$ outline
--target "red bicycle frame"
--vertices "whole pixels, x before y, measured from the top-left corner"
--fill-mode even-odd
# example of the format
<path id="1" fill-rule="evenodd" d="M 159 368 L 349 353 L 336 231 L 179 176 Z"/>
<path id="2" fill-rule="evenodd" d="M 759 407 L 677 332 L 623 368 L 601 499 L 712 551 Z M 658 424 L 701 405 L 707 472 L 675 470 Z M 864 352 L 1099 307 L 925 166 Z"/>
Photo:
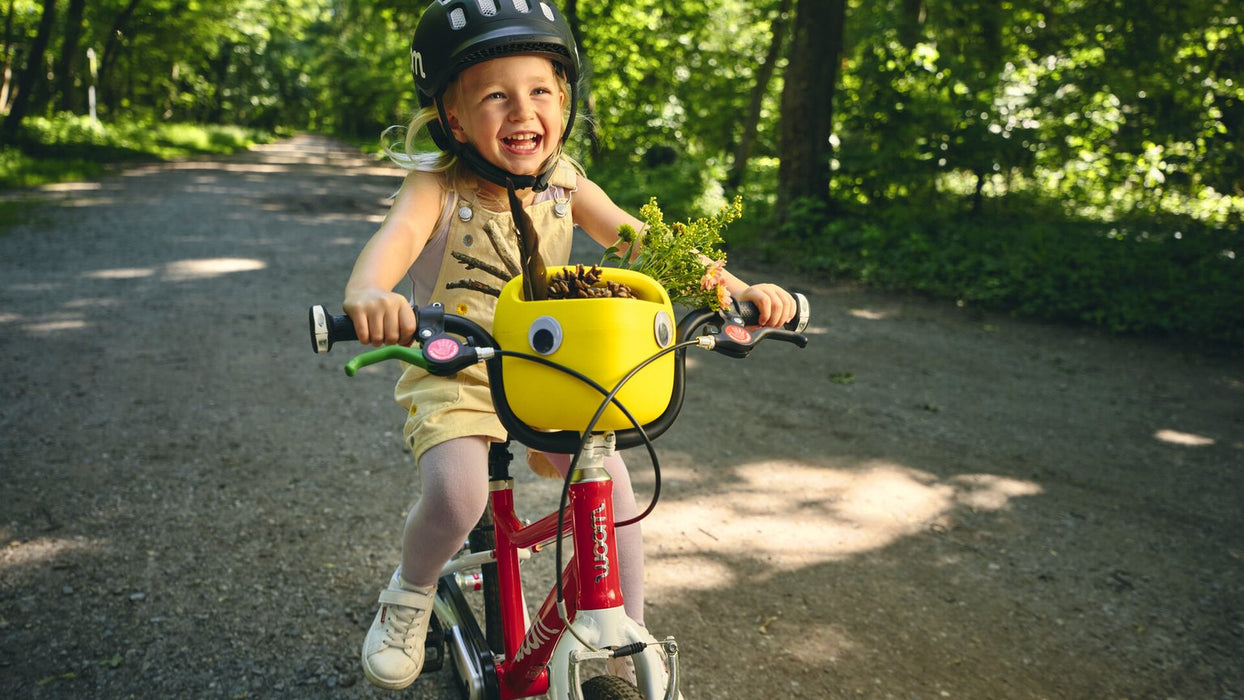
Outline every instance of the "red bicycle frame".
<path id="1" fill-rule="evenodd" d="M 678 650 L 672 637 L 658 643 L 644 627 L 628 618 L 623 607 L 613 508 L 613 482 L 603 464 L 615 447 L 612 433 L 592 435 L 570 476 L 567 507 L 560 534 L 557 512 L 525 527 L 515 514 L 513 483 L 504 464 L 490 474 L 493 550 L 464 555 L 451 561 L 442 573 L 443 591 L 438 592 L 438 614 L 447 622 L 456 661 L 468 665 L 467 696 L 473 699 L 506 700 L 535 696 L 551 691 L 558 700 L 579 700 L 582 663 L 626 656 L 633 660 L 636 682 L 646 698 L 678 699 Z M 566 534 L 573 540 L 575 552 L 561 574 L 561 603 L 555 587 L 528 625 L 519 567 L 520 561 Z M 487 622 L 500 618 L 500 649 L 490 649 L 480 630 L 465 621 L 474 614 L 465 608 L 454 573 L 487 563 L 496 565 L 497 609 L 486 613 Z"/>
<path id="2" fill-rule="evenodd" d="M 503 698 L 521 698 L 546 693 L 549 685 L 548 666 L 566 626 L 556 600 L 556 591 L 551 591 L 528 629 L 524 626 L 525 614 L 519 569 L 519 549 L 540 549 L 555 536 L 559 516 L 555 513 L 524 527 L 515 515 L 512 481 L 495 485 L 491 494 L 496 542 L 497 577 L 501 596 L 504 659 L 496 666 Z M 570 485 L 570 497 L 565 532 L 573 535 L 575 552 L 562 575 L 562 587 L 566 602 L 566 618 L 573 620 L 578 611 L 620 608 L 623 604 L 618 572 L 616 538 L 613 519 L 612 482 L 602 468 L 596 467 L 600 474 L 586 474 L 581 469 Z"/>

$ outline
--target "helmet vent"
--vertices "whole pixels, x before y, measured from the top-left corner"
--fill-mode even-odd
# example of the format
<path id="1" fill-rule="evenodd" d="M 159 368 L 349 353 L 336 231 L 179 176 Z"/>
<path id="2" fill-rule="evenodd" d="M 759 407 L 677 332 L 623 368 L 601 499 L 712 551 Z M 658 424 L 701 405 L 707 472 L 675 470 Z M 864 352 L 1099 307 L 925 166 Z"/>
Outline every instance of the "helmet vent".
<path id="1" fill-rule="evenodd" d="M 476 0 L 481 14 L 486 17 L 490 17 L 495 16 L 497 12 L 497 8 L 494 0 Z"/>
<path id="2" fill-rule="evenodd" d="M 458 62 L 458 66 L 469 66 L 481 62 L 504 56 L 521 53 L 538 53 L 547 54 L 564 59 L 570 58 L 565 48 L 556 44 L 534 43 L 519 43 L 477 51 L 462 57 Z"/>
<path id="3" fill-rule="evenodd" d="M 461 7 L 453 9 L 449 14 L 449 19 L 452 30 L 460 30 L 466 26 L 465 12 Z"/>
<path id="4" fill-rule="evenodd" d="M 517 11 L 521 13 L 526 14 L 530 12 L 530 7 L 527 0 L 512 0 L 514 6 Z"/>
<path id="5" fill-rule="evenodd" d="M 550 22 L 554 22 L 555 20 L 553 13 L 550 7 L 545 3 L 541 2 L 540 4 L 542 11 L 545 16 Z"/>

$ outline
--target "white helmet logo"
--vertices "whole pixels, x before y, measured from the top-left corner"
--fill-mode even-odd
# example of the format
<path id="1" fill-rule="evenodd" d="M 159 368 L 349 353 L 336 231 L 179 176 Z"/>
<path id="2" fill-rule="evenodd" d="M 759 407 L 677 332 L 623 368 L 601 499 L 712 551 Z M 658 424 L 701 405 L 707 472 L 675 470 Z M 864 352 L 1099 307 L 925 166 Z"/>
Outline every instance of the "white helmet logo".
<path id="1" fill-rule="evenodd" d="M 419 78 L 426 79 L 426 74 L 423 65 L 423 58 L 420 52 L 412 48 L 411 51 L 411 67 L 412 73 L 416 74 Z"/>

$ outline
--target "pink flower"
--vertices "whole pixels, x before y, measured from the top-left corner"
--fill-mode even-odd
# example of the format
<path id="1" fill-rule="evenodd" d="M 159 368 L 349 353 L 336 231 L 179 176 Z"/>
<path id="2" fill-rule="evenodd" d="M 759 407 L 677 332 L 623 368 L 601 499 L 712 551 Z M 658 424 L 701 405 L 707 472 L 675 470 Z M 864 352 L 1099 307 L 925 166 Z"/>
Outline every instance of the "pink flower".
<path id="1" fill-rule="evenodd" d="M 715 286 L 721 286 L 724 282 L 722 271 L 724 267 L 724 260 L 717 260 L 710 263 L 701 279 L 700 283 L 703 290 L 708 290 Z"/>

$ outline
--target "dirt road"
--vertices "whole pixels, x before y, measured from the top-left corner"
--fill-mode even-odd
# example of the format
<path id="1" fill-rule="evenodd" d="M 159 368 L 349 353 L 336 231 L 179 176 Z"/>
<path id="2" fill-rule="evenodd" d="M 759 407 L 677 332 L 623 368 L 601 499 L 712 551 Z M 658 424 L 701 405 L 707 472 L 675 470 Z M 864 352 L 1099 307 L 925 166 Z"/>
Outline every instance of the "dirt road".
<path id="1" fill-rule="evenodd" d="M 650 628 L 679 638 L 685 651 L 687 698 L 1239 698 L 1244 690 L 1244 359 L 1183 352 L 1168 345 L 1021 322 L 942 305 L 778 276 L 810 297 L 817 316 L 807 350 L 774 344 L 742 362 L 697 356 L 683 421 L 660 442 L 666 479 L 662 504 L 645 526 Z M 98 182 L 47 188 L 0 239 L 0 698 L 154 697 L 382 697 L 363 681 L 356 655 L 382 583 L 396 562 L 399 527 L 418 485 L 399 436 L 403 415 L 391 400 L 392 369 L 375 369 L 349 381 L 339 369 L 349 354 L 311 355 L 303 319 L 309 302 L 337 303 L 354 254 L 375 227 L 397 182 L 393 172 L 318 138 L 300 137 L 235 157 L 136 168 Z M 525 476 L 520 499 L 533 514 L 552 498 L 553 485 Z M 429 674 L 402 697 L 448 698 L 446 677 Z M 646 498 L 646 459 L 629 458 Z"/>

